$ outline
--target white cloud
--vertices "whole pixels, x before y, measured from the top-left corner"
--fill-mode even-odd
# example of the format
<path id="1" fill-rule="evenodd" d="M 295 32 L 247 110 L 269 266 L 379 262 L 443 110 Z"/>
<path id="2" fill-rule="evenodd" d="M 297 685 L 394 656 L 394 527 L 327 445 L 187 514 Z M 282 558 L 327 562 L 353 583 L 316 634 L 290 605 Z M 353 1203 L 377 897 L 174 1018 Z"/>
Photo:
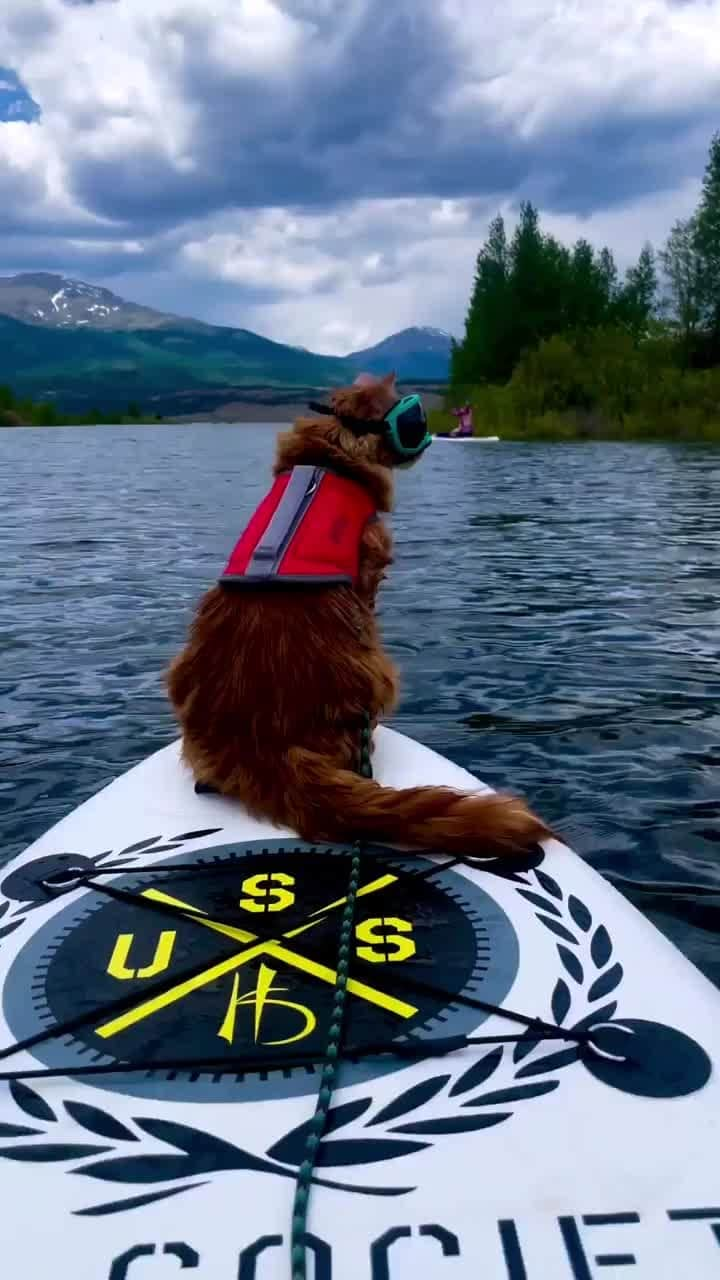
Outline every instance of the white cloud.
<path id="1" fill-rule="evenodd" d="M 304 245 L 293 253 L 292 243 L 285 243 L 265 225 L 261 216 L 257 221 L 251 241 L 233 234 L 213 234 L 205 240 L 191 240 L 180 250 L 180 260 L 204 278 L 213 275 L 220 280 L 258 290 L 279 291 L 285 294 L 299 295 L 324 289 L 335 281 L 339 273 L 338 265 L 318 247 Z"/>
<path id="2" fill-rule="evenodd" d="M 53 224 L 60 236 L 68 223 L 96 224 L 98 219 L 74 200 L 69 189 L 66 167 L 60 153 L 47 145 L 47 138 L 37 126 L 23 121 L 14 120 L 0 126 L 0 203 L 4 220 L 21 220 L 30 228 L 38 224 Z"/>
<path id="3" fill-rule="evenodd" d="M 433 208 L 430 214 L 431 222 L 439 226 L 462 226 L 468 223 L 470 213 L 466 203 L 449 199 L 443 199 L 437 208 Z"/>
<path id="4" fill-rule="evenodd" d="M 211 60 L 221 69 L 246 71 L 249 67 L 257 77 L 280 76 L 287 63 L 301 54 L 303 42 L 303 25 L 279 9 L 269 0 L 235 0 L 234 4 L 225 7 L 221 22 L 210 21 L 209 26 L 208 51 Z M 207 24 L 206 6 L 197 6 L 203 25 Z"/>
<path id="5" fill-rule="evenodd" d="M 458 335 L 462 333 L 478 249 L 487 232 L 489 220 L 497 210 L 486 205 L 466 208 L 465 220 L 448 224 L 436 218 L 438 201 L 410 201 L 401 208 L 398 202 L 373 202 L 319 219 L 312 218 L 312 234 L 323 247 L 328 272 L 334 263 L 336 282 L 331 294 L 305 295 L 300 306 L 295 296 L 250 305 L 225 302 L 215 316 L 219 322 L 245 324 L 273 338 L 339 355 L 369 345 L 400 329 L 418 324 L 440 327 Z M 607 243 L 614 251 L 621 273 L 636 260 L 647 239 L 660 246 L 675 218 L 688 215 L 697 202 L 699 182 L 691 182 L 676 191 L 664 192 L 597 212 L 588 218 L 541 212 L 542 226 L 569 245 L 584 236 L 599 249 Z M 372 241 L 393 246 L 393 270 L 391 278 L 374 283 L 368 278 L 365 248 Z M 266 244 L 262 218 L 245 228 L 246 244 Z M 516 219 L 516 209 L 506 202 L 499 207 L 511 235 Z M 302 241 L 304 219 L 296 214 L 297 239 Z M 292 244 L 287 243 L 284 251 L 291 262 Z M 348 250 L 357 237 L 355 254 Z"/>
<path id="6" fill-rule="evenodd" d="M 77 253 L 85 252 L 96 254 L 107 254 L 111 252 L 131 258 L 142 258 L 146 248 L 142 241 L 134 240 L 104 240 L 98 239 L 88 240 L 75 237 L 70 237 L 67 242 L 69 247 Z"/>
<path id="7" fill-rule="evenodd" d="M 620 117 L 651 111 L 663 114 L 693 108 L 717 96 L 720 85 L 720 6 L 716 0 L 632 0 L 606 0 L 590 6 L 586 0 L 487 0 L 480 5 L 470 0 L 440 0 L 445 17 L 463 36 L 466 76 L 452 100 L 456 111 L 463 113 L 472 106 L 490 106 L 496 118 L 513 131 L 529 139 L 548 126 L 570 131 L 608 106 Z"/>
<path id="8" fill-rule="evenodd" d="M 674 221 L 689 216 L 697 206 L 701 183 L 699 179 L 685 182 L 679 188 L 659 192 L 622 206 L 599 209 L 589 217 L 581 218 L 549 212 L 543 215 L 543 227 L 565 243 L 571 243 L 582 236 L 598 247 L 606 245 L 612 249 L 620 267 L 625 268 L 636 260 L 645 242 L 649 241 L 658 249 L 664 241 Z"/>

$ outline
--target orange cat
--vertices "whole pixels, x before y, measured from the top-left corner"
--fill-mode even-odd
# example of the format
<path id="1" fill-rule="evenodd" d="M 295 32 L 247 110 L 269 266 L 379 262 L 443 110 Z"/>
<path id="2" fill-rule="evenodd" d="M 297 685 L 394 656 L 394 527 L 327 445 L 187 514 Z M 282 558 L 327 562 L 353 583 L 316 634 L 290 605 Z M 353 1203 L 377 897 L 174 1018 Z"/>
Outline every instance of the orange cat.
<path id="1" fill-rule="evenodd" d="M 334 392 L 325 416 L 302 418 L 278 438 L 274 486 L 240 541 L 221 580 L 202 598 L 184 651 L 172 662 L 166 684 L 182 730 L 184 758 L 200 784 L 241 801 L 251 814 L 297 831 L 305 840 L 348 840 L 358 836 L 472 855 L 509 853 L 527 848 L 549 833 L 543 822 L 514 796 L 465 794 L 433 785 L 394 790 L 355 773 L 363 716 L 369 712 L 373 726 L 395 706 L 398 694 L 397 672 L 381 645 L 373 611 L 378 588 L 392 559 L 390 534 L 382 521 L 372 516 L 392 509 L 393 467 L 413 462 L 430 442 L 418 397 L 399 398 L 393 374 L 381 380 L 362 374 L 353 386 Z"/>

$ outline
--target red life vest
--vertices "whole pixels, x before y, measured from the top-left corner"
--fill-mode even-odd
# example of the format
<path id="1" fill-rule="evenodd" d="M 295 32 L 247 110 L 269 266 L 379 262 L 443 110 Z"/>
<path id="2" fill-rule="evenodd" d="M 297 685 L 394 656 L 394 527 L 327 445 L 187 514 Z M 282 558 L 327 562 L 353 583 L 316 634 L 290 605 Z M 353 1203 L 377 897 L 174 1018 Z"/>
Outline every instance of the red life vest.
<path id="1" fill-rule="evenodd" d="M 234 588 L 304 585 L 358 585 L 360 546 L 364 528 L 377 514 L 371 498 L 359 484 L 332 472 L 309 466 L 298 466 L 277 477 L 270 491 L 259 505 L 236 545 L 219 581 L 221 585 Z"/>

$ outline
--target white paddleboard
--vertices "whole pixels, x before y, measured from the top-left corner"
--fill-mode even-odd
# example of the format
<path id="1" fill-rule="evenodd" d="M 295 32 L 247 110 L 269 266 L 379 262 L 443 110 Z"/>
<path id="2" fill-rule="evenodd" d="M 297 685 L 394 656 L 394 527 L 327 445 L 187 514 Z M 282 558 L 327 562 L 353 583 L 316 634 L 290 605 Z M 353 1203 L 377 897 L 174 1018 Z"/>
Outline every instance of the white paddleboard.
<path id="1" fill-rule="evenodd" d="M 493 443 L 501 441 L 499 436 L 466 436 L 464 437 L 460 436 L 456 437 L 435 435 L 434 440 L 438 442 L 443 442 L 462 443 L 467 444 L 472 443 L 476 444 L 485 443 Z"/>
<path id="2" fill-rule="evenodd" d="M 568 849 L 552 841 L 518 863 L 490 861 L 482 871 L 384 848 L 364 855 L 353 942 L 346 1043 L 419 1046 L 428 1056 L 412 1059 L 377 1053 L 343 1063 L 309 1204 L 309 1274 L 321 1280 L 578 1280 L 632 1275 L 641 1280 L 710 1280 L 720 1269 L 720 995 L 628 902 Z M 293 1183 L 312 1113 L 333 990 L 337 928 L 350 864 L 346 849 L 308 847 L 218 797 L 196 796 L 175 743 L 143 762 L 72 813 L 0 873 L 1 1071 L 18 1077 L 0 1085 L 0 1255 L 7 1280 L 170 1280 L 181 1271 L 200 1280 L 287 1280 Z M 375 775 L 394 786 L 431 782 L 478 788 L 475 778 L 418 744 L 384 728 L 376 734 Z M 555 1027 L 591 1033 L 591 1042 L 538 1038 L 471 1045 L 433 1057 L 438 1040 L 524 1035 L 513 1014 L 542 1018 L 545 1036 Z"/>

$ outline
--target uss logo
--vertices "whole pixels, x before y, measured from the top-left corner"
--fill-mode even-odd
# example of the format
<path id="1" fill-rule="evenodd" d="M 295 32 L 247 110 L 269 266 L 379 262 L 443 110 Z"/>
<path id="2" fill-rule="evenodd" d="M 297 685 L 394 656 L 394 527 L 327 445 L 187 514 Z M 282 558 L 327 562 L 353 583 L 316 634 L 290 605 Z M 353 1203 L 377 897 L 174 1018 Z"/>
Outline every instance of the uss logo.
<path id="1" fill-rule="evenodd" d="M 216 920 L 196 905 L 153 887 L 142 891 L 144 901 L 164 905 L 197 920 L 200 925 L 243 945 L 243 950 L 127 1012 L 97 1027 L 97 1034 L 106 1041 L 196 992 L 233 974 L 227 1008 L 217 1034 L 231 1045 L 248 1041 L 238 1029 L 238 1010 L 253 1013 L 252 1044 L 283 1046 L 307 1039 L 318 1026 L 318 1018 L 311 1005 L 283 997 L 291 987 L 277 984 L 278 971 L 260 958 L 268 955 L 278 964 L 306 977 L 335 985 L 336 972 L 299 949 L 293 940 L 324 924 L 346 903 L 343 897 L 313 911 L 305 923 L 283 931 L 280 940 L 259 941 L 255 932 Z M 416 955 L 413 923 L 397 916 L 373 916 L 360 920 L 355 927 L 355 957 L 371 964 L 390 964 L 409 960 Z M 132 954 L 137 948 L 136 933 L 118 933 L 106 971 L 116 981 L 149 981 L 171 968 L 179 931 L 165 929 L 158 935 L 151 961 L 133 968 Z M 285 872 L 271 871 L 248 876 L 241 882 L 238 913 L 265 916 L 289 912 L 296 904 L 296 876 Z M 348 988 L 354 996 L 395 1014 L 400 1019 L 411 1019 L 417 1012 L 417 1006 L 363 982 L 351 979 Z M 292 1014 L 303 1024 L 295 1034 L 265 1039 L 261 1031 L 267 1015 L 283 1010 Z M 360 892 L 364 898 L 396 885 L 398 876 L 389 873 L 370 880 Z M 240 968 L 254 967 L 260 960 L 256 984 L 251 991 L 240 992 Z"/>
<path id="2" fill-rule="evenodd" d="M 18 1038 L 25 1038 L 51 1016 L 56 1023 L 73 1022 L 81 1009 L 96 1008 L 98 1016 L 74 1028 L 71 1041 L 41 1043 L 35 1054 L 49 1066 L 84 1061 L 89 1050 L 103 1063 L 137 1064 L 135 1072 L 98 1074 L 92 1084 L 123 1093 L 194 1102 L 310 1095 L 316 1086 L 307 1062 L 322 1061 L 337 979 L 338 933 L 346 896 L 350 852 L 343 849 L 276 844 L 216 846 L 105 880 L 90 876 L 87 891 L 60 909 L 30 941 L 15 965 L 33 969 L 32 1000 L 12 998 L 21 988 L 11 974 L 9 1010 Z M 518 946 L 511 922 L 483 889 L 464 876 L 382 850 L 367 855 L 350 944 L 346 1043 L 361 1046 L 470 1031 L 485 1015 L 455 1000 L 481 988 L 484 1000 L 502 1001 L 517 971 Z M 404 1061 L 385 1055 L 348 1065 L 343 1074 L 347 1084 L 401 1069 Z"/>

